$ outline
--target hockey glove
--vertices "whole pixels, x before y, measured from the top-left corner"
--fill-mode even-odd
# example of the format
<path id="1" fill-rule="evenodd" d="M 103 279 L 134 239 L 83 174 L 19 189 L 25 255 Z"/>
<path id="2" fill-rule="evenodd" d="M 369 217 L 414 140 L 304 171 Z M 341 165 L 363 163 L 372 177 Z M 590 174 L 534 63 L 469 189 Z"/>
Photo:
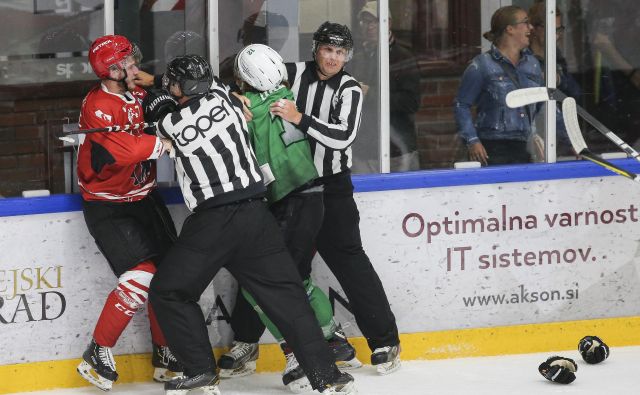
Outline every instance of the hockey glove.
<path id="1" fill-rule="evenodd" d="M 150 90 L 144 99 L 142 104 L 145 122 L 150 123 L 157 122 L 167 114 L 177 110 L 177 102 L 168 94 L 163 90 L 157 90 Z"/>
<path id="2" fill-rule="evenodd" d="M 595 336 L 586 336 L 579 341 L 578 349 L 584 361 L 590 364 L 596 364 L 601 362 L 608 358 L 609 354 L 609 348 L 599 337 Z"/>
<path id="3" fill-rule="evenodd" d="M 549 358 L 539 366 L 539 372 L 547 379 L 553 382 L 564 384 L 568 384 L 572 382 L 576 379 L 575 373 L 578 367 L 574 360 L 568 358 L 557 356 L 553 356 Z"/>

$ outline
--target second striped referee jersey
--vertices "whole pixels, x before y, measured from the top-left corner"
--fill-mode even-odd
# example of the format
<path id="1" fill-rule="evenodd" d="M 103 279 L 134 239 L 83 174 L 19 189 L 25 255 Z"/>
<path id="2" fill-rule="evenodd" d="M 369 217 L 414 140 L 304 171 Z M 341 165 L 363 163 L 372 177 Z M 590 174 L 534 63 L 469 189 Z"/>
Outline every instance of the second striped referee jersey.
<path id="1" fill-rule="evenodd" d="M 343 172 L 350 169 L 352 165 L 352 152 L 351 148 L 360 125 L 362 108 L 363 94 L 359 83 L 349 74 L 343 70 L 326 80 L 319 79 L 314 61 L 294 63 L 287 63 L 288 81 L 296 99 L 298 110 L 303 114 L 298 128 L 308 136 L 315 165 L 320 177 L 324 177 Z"/>

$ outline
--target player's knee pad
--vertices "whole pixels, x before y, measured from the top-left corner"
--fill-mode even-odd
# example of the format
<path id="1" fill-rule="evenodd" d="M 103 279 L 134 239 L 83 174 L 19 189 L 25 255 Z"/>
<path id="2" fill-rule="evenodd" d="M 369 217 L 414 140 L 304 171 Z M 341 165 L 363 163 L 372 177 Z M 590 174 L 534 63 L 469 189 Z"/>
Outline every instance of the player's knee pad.
<path id="1" fill-rule="evenodd" d="M 147 301 L 150 282 L 156 270 L 155 265 L 148 261 L 146 261 L 125 272 L 120 276 L 116 290 L 116 294 L 119 300 L 122 304 L 122 308 L 126 309 L 132 315 Z"/>

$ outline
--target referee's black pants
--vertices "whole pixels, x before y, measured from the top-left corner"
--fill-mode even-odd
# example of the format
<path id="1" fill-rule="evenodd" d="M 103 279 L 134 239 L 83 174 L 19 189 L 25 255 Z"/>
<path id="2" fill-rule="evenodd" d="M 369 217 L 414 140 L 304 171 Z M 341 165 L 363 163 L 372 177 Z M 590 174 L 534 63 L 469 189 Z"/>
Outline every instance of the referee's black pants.
<path id="1" fill-rule="evenodd" d="M 399 341 L 397 325 L 381 281 L 362 246 L 359 225 L 360 217 L 353 195 L 353 187 L 350 171 L 346 171 L 326 178 L 324 184 L 324 220 L 317 239 L 317 250 L 340 284 L 347 298 L 359 328 L 366 339 L 371 350 L 381 347 L 397 345 Z"/>
<path id="2" fill-rule="evenodd" d="M 262 200 L 253 200 L 197 211 L 186 219 L 177 241 L 169 251 L 160 265 L 151 283 L 149 297 L 171 350 L 185 367 L 185 375 L 192 376 L 217 369 L 203 314 L 197 300 L 221 267 L 227 268 L 243 287 L 253 295 L 258 303 L 282 333 L 315 390 L 335 381 L 340 374 L 308 301 L 299 275 L 290 256 L 286 250 L 281 233 L 274 218 Z"/>
<path id="3" fill-rule="evenodd" d="M 286 246 L 294 261 L 300 276 L 303 281 L 310 277 L 317 235 L 322 225 L 323 217 L 323 194 L 320 190 L 316 192 L 303 192 L 293 193 L 281 200 L 270 206 L 270 210 L 274 215 L 284 238 Z M 255 310 L 243 296 L 239 287 L 230 323 L 234 334 L 234 340 L 249 343 L 257 343 L 264 331 L 265 327 Z"/>

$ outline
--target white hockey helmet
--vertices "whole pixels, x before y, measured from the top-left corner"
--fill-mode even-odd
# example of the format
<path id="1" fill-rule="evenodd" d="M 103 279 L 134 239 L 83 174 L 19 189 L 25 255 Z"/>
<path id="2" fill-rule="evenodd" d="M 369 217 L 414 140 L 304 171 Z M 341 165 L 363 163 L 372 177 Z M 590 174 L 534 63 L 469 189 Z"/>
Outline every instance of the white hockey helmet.
<path id="1" fill-rule="evenodd" d="M 280 86 L 283 80 L 287 78 L 287 72 L 282 57 L 274 50 L 267 45 L 259 44 L 252 44 L 243 48 L 237 55 L 235 60 L 234 69 L 236 77 L 240 79 L 257 90 L 262 92 L 274 90 Z"/>

